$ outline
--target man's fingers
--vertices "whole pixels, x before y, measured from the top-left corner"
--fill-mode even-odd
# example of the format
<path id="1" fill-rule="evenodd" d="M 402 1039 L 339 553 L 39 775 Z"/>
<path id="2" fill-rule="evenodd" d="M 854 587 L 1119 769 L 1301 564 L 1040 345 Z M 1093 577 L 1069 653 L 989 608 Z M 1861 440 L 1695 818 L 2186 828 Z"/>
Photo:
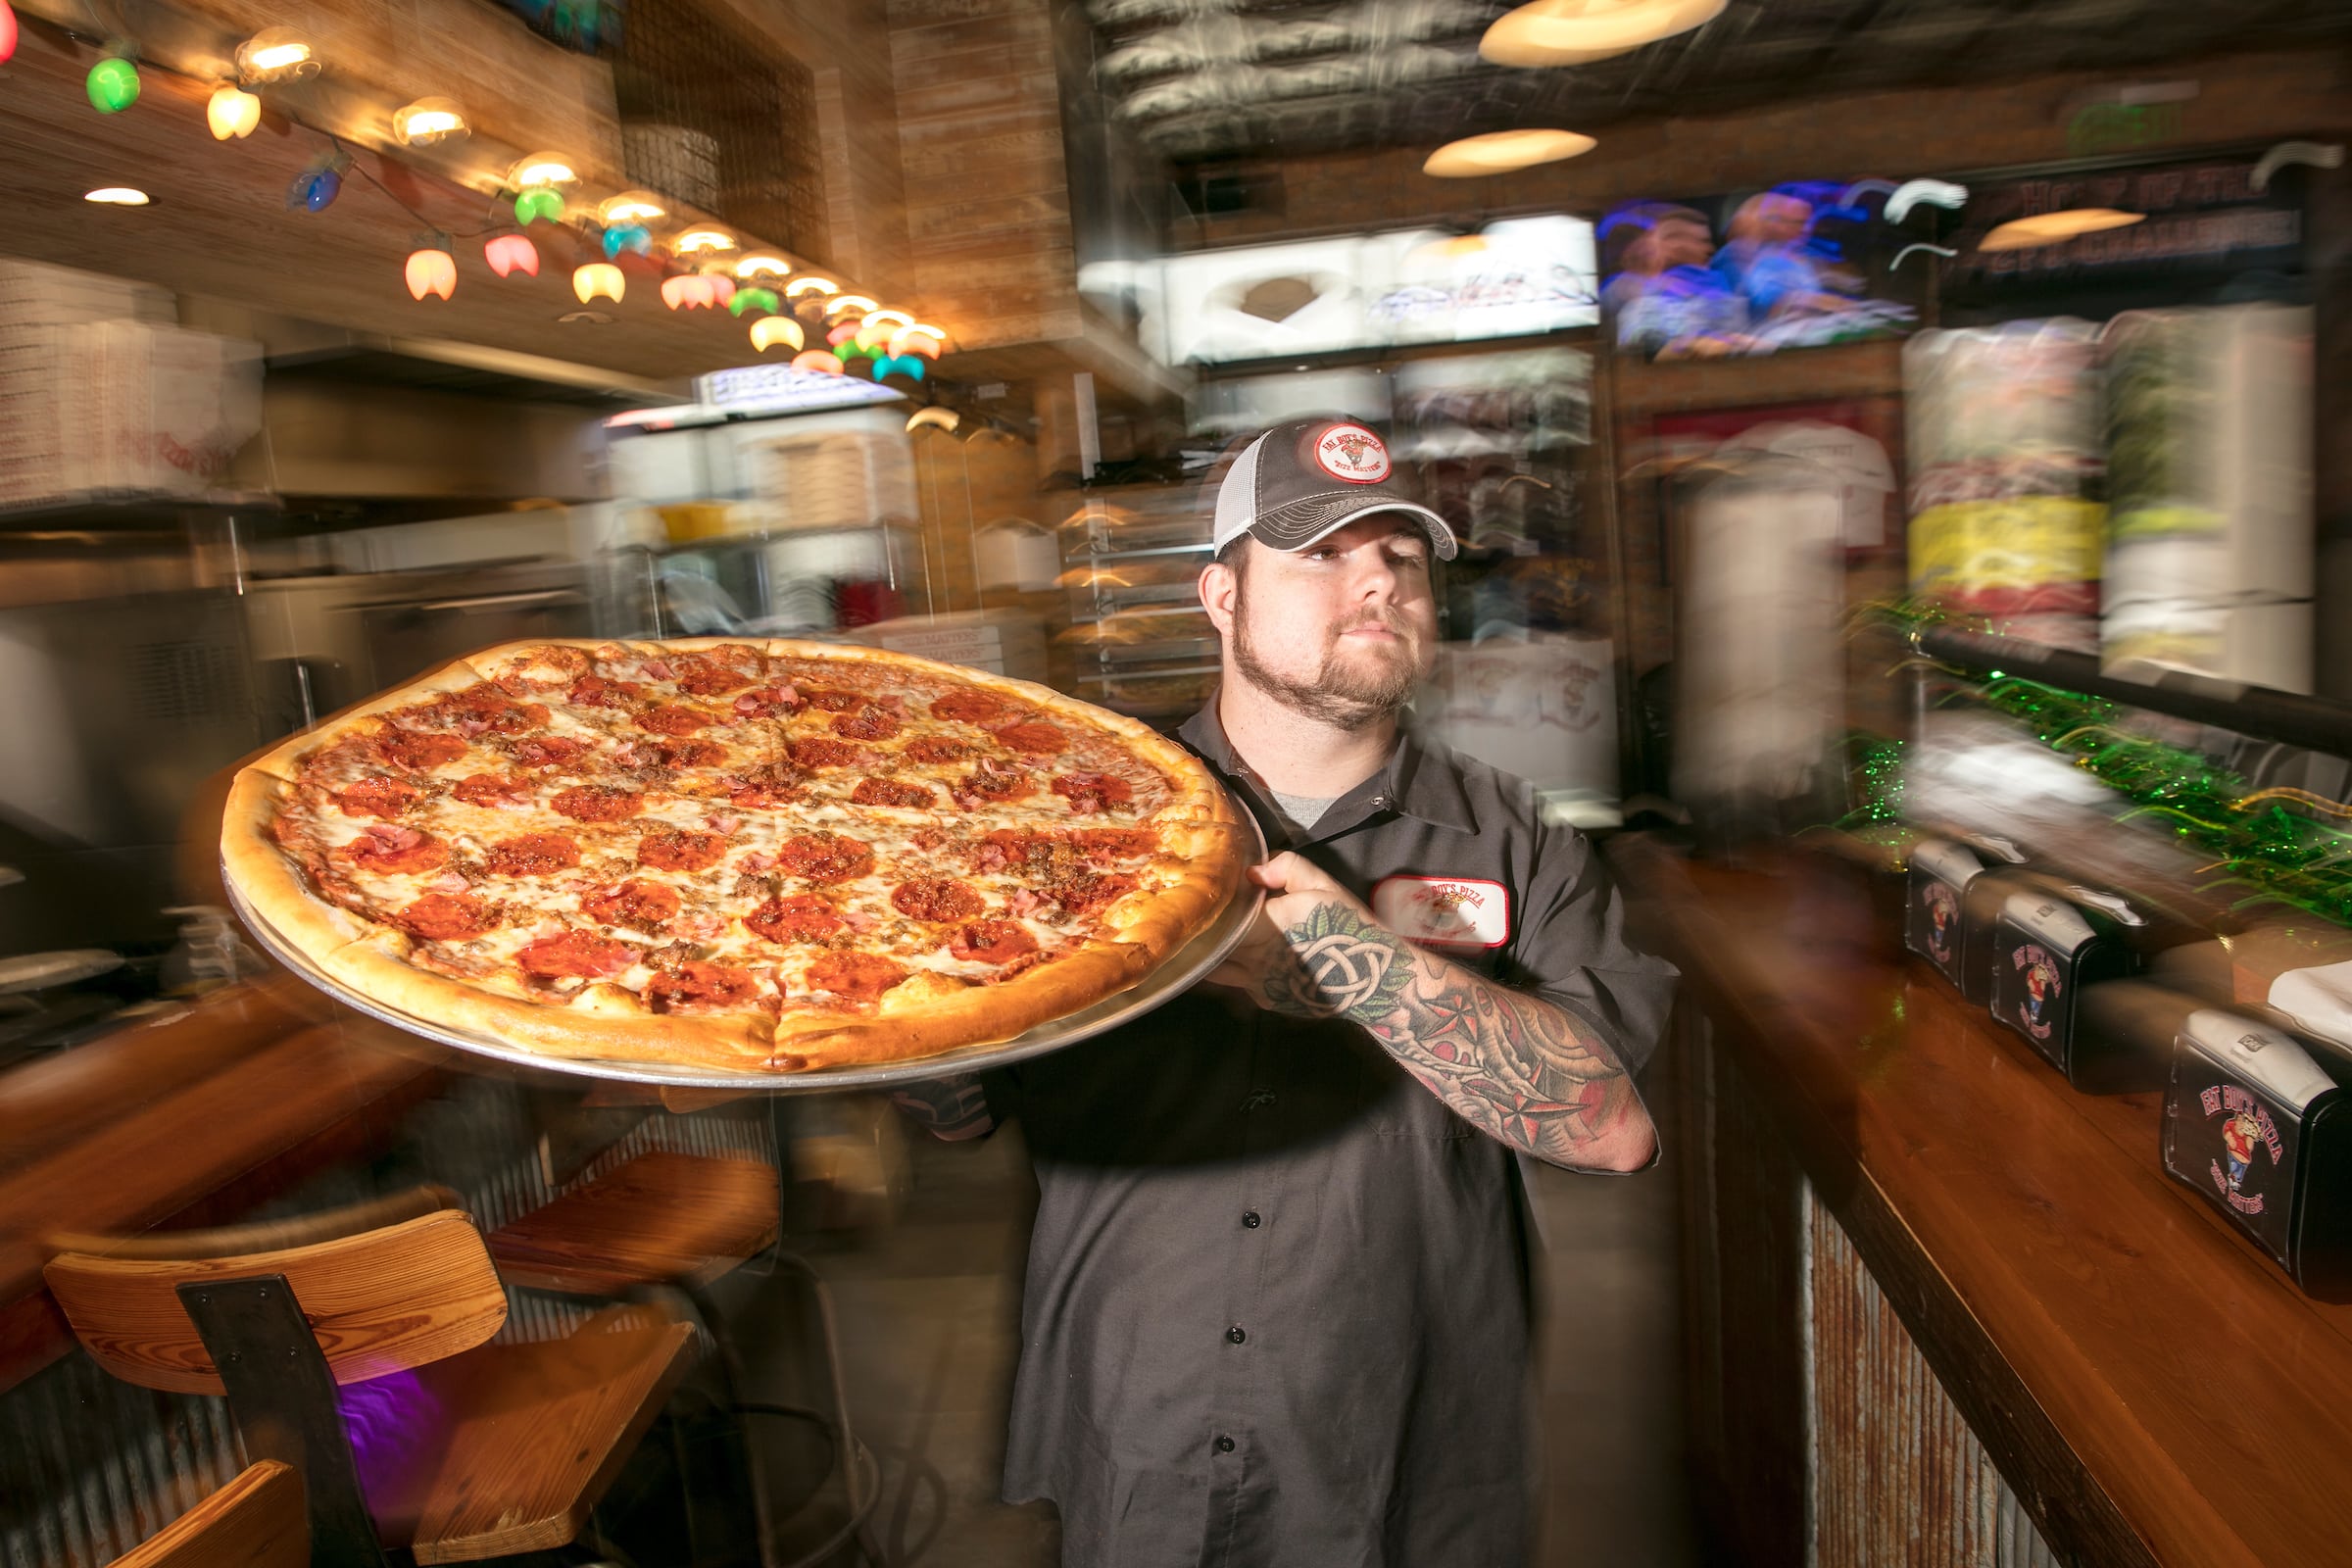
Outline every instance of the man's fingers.
<path id="1" fill-rule="evenodd" d="M 1279 895 L 1287 892 L 1338 890 L 1338 885 L 1318 867 L 1296 853 L 1286 851 L 1271 857 L 1267 861 L 1250 868 L 1250 876 L 1259 886 Z"/>

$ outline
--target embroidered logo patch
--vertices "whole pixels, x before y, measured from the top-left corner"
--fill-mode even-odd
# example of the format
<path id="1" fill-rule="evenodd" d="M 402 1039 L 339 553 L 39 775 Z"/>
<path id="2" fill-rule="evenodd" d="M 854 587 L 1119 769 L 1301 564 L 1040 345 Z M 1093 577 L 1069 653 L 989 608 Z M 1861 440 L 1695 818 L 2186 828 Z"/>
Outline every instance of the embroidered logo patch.
<path id="1" fill-rule="evenodd" d="M 1324 432 L 1317 440 L 1314 453 L 1318 466 L 1331 476 L 1347 482 L 1367 484 L 1381 481 L 1391 473 L 1391 462 L 1385 446 L 1373 432 L 1356 424 L 1338 424 Z"/>
<path id="2" fill-rule="evenodd" d="M 1492 949 L 1504 945 L 1510 934 L 1508 891 L 1494 881 L 1392 875 L 1374 887 L 1370 905 L 1375 918 L 1409 942 L 1440 947 Z"/>

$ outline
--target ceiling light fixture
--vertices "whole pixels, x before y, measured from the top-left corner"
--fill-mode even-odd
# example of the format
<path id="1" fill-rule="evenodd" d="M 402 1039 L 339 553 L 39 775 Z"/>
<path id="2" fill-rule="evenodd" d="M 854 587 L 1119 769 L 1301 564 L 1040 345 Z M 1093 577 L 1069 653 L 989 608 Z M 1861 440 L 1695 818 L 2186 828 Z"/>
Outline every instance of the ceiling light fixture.
<path id="1" fill-rule="evenodd" d="M 1728 0 L 1532 0 L 1498 19 L 1482 37 L 1479 52 L 1491 64 L 1525 68 L 1543 68 L 1580 64 L 1609 58 L 1702 25 L 1724 12 Z"/>
<path id="2" fill-rule="evenodd" d="M 151 199 L 145 191 L 129 187 L 102 187 L 85 192 L 84 200 L 96 204 L 125 207 L 137 207 L 149 205 Z"/>
<path id="3" fill-rule="evenodd" d="M 827 302 L 825 309 L 828 317 L 856 314 L 859 315 L 876 310 L 878 302 L 862 295 L 838 295 Z"/>
<path id="4" fill-rule="evenodd" d="M 671 249 L 676 255 L 685 256 L 709 253 L 732 251 L 737 248 L 737 241 L 724 230 L 707 225 L 696 225 L 680 233 L 672 243 Z"/>
<path id="5" fill-rule="evenodd" d="M 606 225 L 622 224 L 641 224 L 666 215 L 666 209 L 653 193 L 642 190 L 627 190 L 608 198 L 598 204 L 597 213 L 600 221 Z"/>
<path id="6" fill-rule="evenodd" d="M 428 97 L 407 105 L 395 112 L 392 122 L 395 138 L 405 146 L 428 146 L 445 140 L 462 139 L 469 133 L 469 126 L 459 107 L 450 98 Z"/>
<path id="7" fill-rule="evenodd" d="M 784 290 L 785 297 L 793 301 L 811 293 L 819 293 L 830 296 L 838 293 L 838 285 L 823 278 L 811 275 L 805 275 L 788 284 Z"/>
<path id="8" fill-rule="evenodd" d="M 1978 244 L 1979 251 L 1994 252 L 2034 248 L 2060 243 L 2083 235 L 2143 222 L 2147 215 L 2101 208 L 2067 209 L 2017 220 L 1997 225 Z"/>
<path id="9" fill-rule="evenodd" d="M 514 188 L 523 190 L 573 183 L 578 177 L 571 164 L 561 155 L 540 151 L 522 159 L 511 168 L 509 182 Z"/>
<path id="10" fill-rule="evenodd" d="M 1597 146 L 1594 137 L 1567 130 L 1527 128 L 1475 135 L 1450 142 L 1433 152 L 1424 163 L 1423 173 L 1438 177 L 1462 178 L 1497 174 L 1580 156 Z"/>
<path id="11" fill-rule="evenodd" d="M 793 267 L 782 258 L 762 253 L 758 253 L 741 258 L 734 265 L 735 275 L 740 279 L 762 277 L 782 278 L 790 274 Z"/>
<path id="12" fill-rule="evenodd" d="M 241 78 L 249 84 L 289 81 L 318 74 L 321 66 L 309 40 L 293 29 L 280 26 L 264 29 L 238 47 L 234 59 Z"/>
<path id="13" fill-rule="evenodd" d="M 247 137 L 257 127 L 262 108 L 261 99 L 229 82 L 222 82 L 215 88 L 207 102 L 207 123 L 216 140 Z"/>

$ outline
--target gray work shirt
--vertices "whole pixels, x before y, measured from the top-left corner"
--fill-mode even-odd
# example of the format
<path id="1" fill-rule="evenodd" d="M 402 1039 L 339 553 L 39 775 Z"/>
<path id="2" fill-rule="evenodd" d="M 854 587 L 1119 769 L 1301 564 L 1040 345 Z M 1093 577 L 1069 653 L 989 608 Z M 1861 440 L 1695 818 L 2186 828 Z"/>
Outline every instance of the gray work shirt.
<path id="1" fill-rule="evenodd" d="M 1508 1568 L 1525 1557 L 1528 1264 L 1515 1156 L 1449 1111 L 1354 1024 L 1267 1014 L 1225 988 L 1200 987 L 1123 1030 L 991 1076 L 992 1109 L 1020 1120 L 1039 1183 L 1004 1475 L 1006 1500 L 1053 1499 L 1061 1512 L 1065 1568 Z M 1543 995 L 1592 1023 L 1638 1068 L 1660 1037 L 1675 971 L 1625 944 L 1619 903 L 1581 834 L 1540 821 L 1527 785 L 1464 757 L 1405 740 L 1383 770 L 1338 800 L 1295 848 L 1401 929 L 1428 920 L 1457 939 L 1437 951 L 1485 975 Z M 1228 745 L 1211 706 L 1179 732 L 1285 847 L 1268 792 Z"/>

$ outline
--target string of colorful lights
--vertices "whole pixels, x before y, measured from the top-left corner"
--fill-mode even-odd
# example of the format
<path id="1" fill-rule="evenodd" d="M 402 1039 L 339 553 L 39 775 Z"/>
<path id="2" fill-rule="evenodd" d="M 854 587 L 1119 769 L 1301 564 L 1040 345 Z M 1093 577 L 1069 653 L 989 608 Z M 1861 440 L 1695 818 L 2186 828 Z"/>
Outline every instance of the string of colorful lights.
<path id="1" fill-rule="evenodd" d="M 357 162 L 335 133 L 307 123 L 326 142 L 318 157 L 294 177 L 287 194 L 287 209 L 321 215 L 334 204 L 353 172 L 422 226 L 403 270 L 412 298 L 451 300 L 459 283 L 456 240 L 481 238 L 485 262 L 498 277 L 538 276 L 541 254 L 527 232 L 533 224 L 570 225 L 606 258 L 575 266 L 570 280 L 579 303 L 623 300 L 628 280 L 618 261 L 624 254 L 649 260 L 662 270 L 660 296 L 670 311 L 724 310 L 747 322 L 754 351 L 788 350 L 795 369 L 882 380 L 891 375 L 921 383 L 947 344 L 947 332 L 812 272 L 797 274 L 784 257 L 745 247 L 735 234 L 713 224 L 693 222 L 661 246 L 651 224 L 669 216 L 663 198 L 646 190 L 625 190 L 586 208 L 573 200 L 580 178 L 571 161 L 555 152 L 534 152 L 509 166 L 483 228 L 462 233 L 435 226 Z M 257 33 L 234 50 L 234 79 L 218 80 L 206 102 L 206 124 L 217 141 L 248 138 L 262 122 L 264 90 L 315 76 L 323 64 L 310 41 L 291 27 L 273 26 Z M 101 115 L 128 113 L 141 98 L 140 60 L 132 42 L 110 38 L 83 81 L 88 102 Z M 426 147 L 467 136 L 470 128 L 459 104 L 430 96 L 405 105 L 390 116 L 393 138 L 402 147 Z M 21 25 L 8 0 L 0 0 L 0 65 L 16 53 Z M 147 205 L 147 194 L 127 186 L 89 191 L 88 200 L 124 206 Z M 306 124 L 280 101 L 278 111 L 293 123 Z"/>

